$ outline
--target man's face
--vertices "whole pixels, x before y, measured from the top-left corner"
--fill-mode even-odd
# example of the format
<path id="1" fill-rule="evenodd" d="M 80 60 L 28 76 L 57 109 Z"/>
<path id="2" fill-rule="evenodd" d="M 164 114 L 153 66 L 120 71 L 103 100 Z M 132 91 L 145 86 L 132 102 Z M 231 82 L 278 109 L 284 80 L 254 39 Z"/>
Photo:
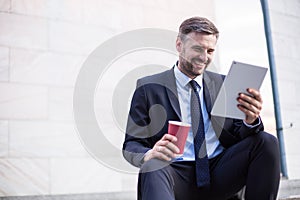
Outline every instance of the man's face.
<path id="1" fill-rule="evenodd" d="M 212 34 L 198 33 L 192 32 L 187 35 L 185 40 L 183 42 L 178 36 L 176 43 L 176 47 L 179 53 L 179 62 L 178 66 L 180 70 L 190 78 L 194 79 L 197 76 L 201 75 L 207 67 L 211 62 L 213 58 L 214 53 L 217 40 L 216 36 Z"/>

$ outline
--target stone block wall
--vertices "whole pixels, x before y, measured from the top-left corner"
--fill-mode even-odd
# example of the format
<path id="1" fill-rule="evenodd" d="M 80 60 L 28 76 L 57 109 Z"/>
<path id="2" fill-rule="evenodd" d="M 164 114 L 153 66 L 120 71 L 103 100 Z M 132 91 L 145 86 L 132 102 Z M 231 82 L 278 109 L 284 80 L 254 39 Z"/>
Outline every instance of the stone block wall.
<path id="1" fill-rule="evenodd" d="M 288 174 L 291 179 L 300 179 L 300 152 L 299 148 L 300 144 L 300 114 L 299 116 L 300 108 L 300 96 L 298 93 L 298 89 L 300 89 L 300 67 L 299 69 L 300 61 L 300 57 L 298 52 L 300 51 L 300 0 L 295 0 L 285 1 L 283 0 L 269 1 L 270 6 L 271 18 L 272 33 L 274 44 L 274 52 L 277 72 L 278 76 L 279 96 L 281 107 L 283 126 L 284 130 L 283 131 L 285 142 Z M 291 122 L 293 126 L 290 127 Z"/>
<path id="2" fill-rule="evenodd" d="M 77 76 L 85 60 L 95 48 L 115 35 L 138 28 L 161 28 L 176 31 L 182 20 L 193 15 L 205 16 L 215 21 L 221 33 L 215 64 L 217 70 L 226 73 L 232 59 L 268 66 L 259 2 L 232 0 L 228 1 L 218 0 L 211 1 L 201 0 L 170 1 L 166 0 L 141 1 L 135 0 L 123 1 L 119 0 L 0 0 L 0 196 L 40 195 L 132 191 L 136 190 L 136 174 L 121 173 L 98 162 L 85 150 L 78 136 L 73 117 L 73 94 Z M 300 43 L 299 34 L 300 0 L 270 0 L 271 18 L 283 123 L 289 176 L 292 180 L 300 177 L 299 129 L 299 112 L 300 108 L 298 91 L 299 85 L 300 62 L 298 54 Z M 275 134 L 273 107 L 270 88 L 270 80 L 266 78 L 262 90 L 265 97 L 265 108 L 262 114 L 267 130 Z M 115 125 L 106 120 L 107 112 L 102 109 L 110 102 L 99 102 L 95 107 L 97 112 L 108 131 L 108 139 L 119 148 L 124 135 L 112 135 Z M 137 62 L 145 59 L 149 63 L 160 64 L 161 57 L 153 57 L 146 54 L 135 54 L 123 63 L 135 67 Z M 174 64 L 174 55 L 170 56 L 164 52 L 157 52 L 165 57 L 170 66 Z M 113 71 L 121 78 L 120 73 L 125 73 L 124 65 L 120 70 Z M 110 88 L 106 88 L 101 97 L 105 96 Z M 106 79 L 114 78 L 114 75 L 107 75 Z M 289 128 L 291 122 L 293 127 Z"/>
<path id="3" fill-rule="evenodd" d="M 84 61 L 93 50 L 105 41 L 118 34 L 138 28 L 162 28 L 176 31 L 181 21 L 187 17 L 200 14 L 214 20 L 213 1 L 191 0 L 172 2 L 165 0 L 144 1 L 132 0 L 125 1 L 119 0 L 0 0 L 0 196 L 43 195 L 52 194 L 95 193 L 135 190 L 136 186 L 136 175 L 121 173 L 101 164 L 89 155 L 81 143 L 77 133 L 73 117 L 73 92 L 77 76 Z M 120 135 L 117 144 L 124 138 Z M 171 60 L 171 66 L 176 60 Z"/>

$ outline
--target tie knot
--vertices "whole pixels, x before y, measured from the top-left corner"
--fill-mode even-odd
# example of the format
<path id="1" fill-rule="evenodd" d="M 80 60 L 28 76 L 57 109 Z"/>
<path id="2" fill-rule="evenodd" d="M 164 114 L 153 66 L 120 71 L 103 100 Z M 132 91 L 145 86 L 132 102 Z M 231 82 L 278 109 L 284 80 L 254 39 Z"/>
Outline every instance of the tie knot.
<path id="1" fill-rule="evenodd" d="M 189 82 L 191 86 L 195 93 L 196 91 L 197 93 L 197 88 L 200 88 L 201 89 L 200 85 L 194 80 L 192 80 Z"/>

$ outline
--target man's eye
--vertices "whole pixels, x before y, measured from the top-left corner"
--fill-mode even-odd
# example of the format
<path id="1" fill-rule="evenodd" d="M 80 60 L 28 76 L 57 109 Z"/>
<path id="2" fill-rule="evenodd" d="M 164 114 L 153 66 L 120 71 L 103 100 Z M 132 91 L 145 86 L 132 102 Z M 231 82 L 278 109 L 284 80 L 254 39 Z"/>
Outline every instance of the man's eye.
<path id="1" fill-rule="evenodd" d="M 212 54 L 214 51 L 215 50 L 208 50 L 208 54 Z"/>
<path id="2" fill-rule="evenodd" d="M 194 48 L 195 51 L 199 52 L 203 52 L 203 49 L 201 48 Z"/>

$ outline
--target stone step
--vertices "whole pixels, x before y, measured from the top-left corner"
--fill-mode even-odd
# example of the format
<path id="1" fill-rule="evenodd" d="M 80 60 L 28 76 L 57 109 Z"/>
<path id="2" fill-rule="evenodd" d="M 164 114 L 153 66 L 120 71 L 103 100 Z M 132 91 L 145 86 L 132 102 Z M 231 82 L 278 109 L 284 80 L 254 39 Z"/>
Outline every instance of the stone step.
<path id="1" fill-rule="evenodd" d="M 130 191 L 126 192 L 119 192 L 103 193 L 81 194 L 77 194 L 55 195 L 48 195 L 28 196 L 16 196 L 4 197 L 0 197 L 0 200 L 135 200 L 136 198 L 136 192 L 134 191 Z M 300 200 L 300 180 L 281 180 L 280 185 L 278 197 L 278 200 Z"/>
<path id="2" fill-rule="evenodd" d="M 56 195 L 46 195 L 26 196 L 16 196 L 4 197 L 0 197 L 0 200 L 132 200 L 136 199 L 136 195 L 135 192 L 112 192 L 110 193 L 101 193 L 81 194 L 76 194 Z"/>
<path id="3" fill-rule="evenodd" d="M 135 200 L 136 196 L 135 192 L 112 192 L 114 193 L 109 193 L 89 194 L 77 194 L 57 195 L 49 195 L 29 196 L 18 196 L 4 197 L 0 197 L 0 200 Z M 282 198 L 277 199 L 279 200 L 300 200 L 300 196 L 290 196 L 292 197 Z"/>
<path id="4" fill-rule="evenodd" d="M 298 197 L 294 197 L 282 198 L 278 200 L 300 200 L 300 199 L 299 195 Z"/>
<path id="5" fill-rule="evenodd" d="M 292 200 L 300 199 L 300 180 L 286 180 L 282 179 L 280 182 L 279 192 L 278 195 L 279 199 L 284 199 L 282 200 L 289 199 L 294 199 Z"/>

